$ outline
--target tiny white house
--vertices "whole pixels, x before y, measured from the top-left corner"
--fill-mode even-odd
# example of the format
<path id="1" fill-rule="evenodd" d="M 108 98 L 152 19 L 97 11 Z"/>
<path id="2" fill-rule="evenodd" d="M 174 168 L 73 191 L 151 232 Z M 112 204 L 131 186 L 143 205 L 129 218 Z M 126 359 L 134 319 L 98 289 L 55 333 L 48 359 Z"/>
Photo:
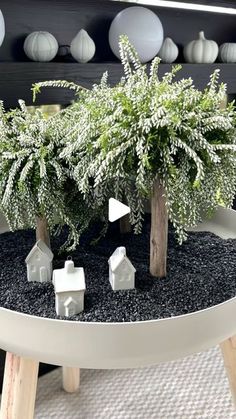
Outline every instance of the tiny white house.
<path id="1" fill-rule="evenodd" d="M 28 281 L 44 282 L 51 281 L 52 275 L 52 266 L 53 254 L 46 244 L 42 240 L 38 240 L 28 255 L 25 261 L 27 266 L 27 275 Z"/>
<path id="2" fill-rule="evenodd" d="M 132 289 L 135 287 L 135 274 L 136 270 L 126 255 L 126 247 L 118 247 L 109 259 L 108 264 L 109 262 L 109 280 L 113 290 Z"/>
<path id="3" fill-rule="evenodd" d="M 64 316 L 68 317 L 79 313 L 83 311 L 84 307 L 84 295 L 86 288 L 84 270 L 82 267 L 75 268 L 73 260 L 66 260 L 64 268 L 60 269 L 53 270 L 53 281 L 55 292 L 55 307 L 57 315 Z"/>

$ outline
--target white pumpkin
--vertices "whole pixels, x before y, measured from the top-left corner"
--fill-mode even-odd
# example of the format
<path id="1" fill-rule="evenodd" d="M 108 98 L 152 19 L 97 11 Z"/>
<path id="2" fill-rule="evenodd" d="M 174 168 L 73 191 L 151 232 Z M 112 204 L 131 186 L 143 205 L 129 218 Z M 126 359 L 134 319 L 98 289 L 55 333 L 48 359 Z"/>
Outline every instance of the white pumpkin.
<path id="1" fill-rule="evenodd" d="M 81 63 L 85 63 L 89 61 L 93 58 L 96 49 L 94 41 L 92 39 L 84 29 L 81 29 L 71 43 L 70 50 L 71 54 L 75 60 Z"/>
<path id="2" fill-rule="evenodd" d="M 28 58 L 33 61 L 44 62 L 48 62 L 52 60 L 56 55 L 58 51 L 58 43 L 56 39 L 53 35 L 48 32 L 42 31 L 35 31 L 28 35 L 24 43 L 24 51 Z"/>
<path id="3" fill-rule="evenodd" d="M 5 24 L 3 15 L 0 9 L 0 46 L 1 46 L 5 36 Z"/>
<path id="4" fill-rule="evenodd" d="M 217 44 L 215 41 L 206 39 L 202 30 L 199 34 L 199 38 L 196 40 L 194 40 L 187 44 L 184 48 L 184 57 L 187 63 L 212 63 L 216 60 L 218 53 L 219 49 Z"/>
<path id="5" fill-rule="evenodd" d="M 236 63 L 236 43 L 225 43 L 220 46 L 219 55 L 220 60 L 225 63 Z"/>
<path id="6" fill-rule="evenodd" d="M 171 63 L 175 61 L 178 55 L 179 51 L 177 46 L 173 41 L 171 38 L 167 37 L 164 41 L 158 54 L 158 55 L 161 59 L 163 63 Z"/>

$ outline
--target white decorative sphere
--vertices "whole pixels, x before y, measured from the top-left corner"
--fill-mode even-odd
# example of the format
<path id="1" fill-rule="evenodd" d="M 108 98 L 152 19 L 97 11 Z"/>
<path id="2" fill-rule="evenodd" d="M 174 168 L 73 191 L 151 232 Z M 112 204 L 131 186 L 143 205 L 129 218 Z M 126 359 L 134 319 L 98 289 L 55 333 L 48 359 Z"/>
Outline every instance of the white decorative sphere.
<path id="1" fill-rule="evenodd" d="M 130 7 L 123 10 L 115 17 L 111 24 L 109 32 L 109 43 L 112 50 L 115 55 L 120 59 L 119 46 L 119 39 L 121 35 L 127 35 L 131 44 L 134 46 L 142 63 L 148 62 L 149 61 L 156 56 L 160 49 L 163 42 L 163 27 L 161 22 L 157 15 L 150 10 L 144 7 L 134 6 L 136 7 Z"/>
<path id="2" fill-rule="evenodd" d="M 29 34 L 25 40 L 24 45 L 24 51 L 28 58 L 33 61 L 44 62 L 48 62 L 52 60 L 56 55 L 58 51 L 58 43 L 56 39 L 53 35 L 48 32 L 42 31 L 36 31 Z"/>
<path id="3" fill-rule="evenodd" d="M 5 36 L 5 24 L 3 15 L 0 9 L 0 46 L 1 46 Z"/>

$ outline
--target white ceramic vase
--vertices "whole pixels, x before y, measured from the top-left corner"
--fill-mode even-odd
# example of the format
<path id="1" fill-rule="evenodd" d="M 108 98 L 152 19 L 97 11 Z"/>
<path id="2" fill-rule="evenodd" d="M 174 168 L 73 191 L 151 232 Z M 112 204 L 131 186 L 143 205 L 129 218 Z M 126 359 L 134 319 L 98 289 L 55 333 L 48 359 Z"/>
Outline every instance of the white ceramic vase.
<path id="1" fill-rule="evenodd" d="M 164 41 L 158 55 L 161 59 L 163 63 L 171 63 L 175 61 L 178 56 L 178 52 L 179 53 L 177 45 L 175 44 L 171 38 L 167 37 Z"/>
<path id="2" fill-rule="evenodd" d="M 72 55 L 74 59 L 80 63 L 85 63 L 91 60 L 93 57 L 95 53 L 96 48 L 94 42 L 87 32 L 83 29 L 81 29 L 73 40 L 72 40 L 70 48 L 71 55 Z"/>

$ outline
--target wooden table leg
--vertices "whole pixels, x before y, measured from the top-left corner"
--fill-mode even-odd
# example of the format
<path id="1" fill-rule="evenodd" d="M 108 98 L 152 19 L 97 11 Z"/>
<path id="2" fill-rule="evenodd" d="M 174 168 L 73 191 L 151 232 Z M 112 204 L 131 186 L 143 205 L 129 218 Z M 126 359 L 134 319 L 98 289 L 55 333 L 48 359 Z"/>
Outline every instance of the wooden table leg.
<path id="1" fill-rule="evenodd" d="M 39 362 L 18 356 L 8 352 L 6 356 L 3 386 L 0 419 L 33 419 L 34 415 L 35 401 L 38 376 L 38 372 Z"/>
<path id="2" fill-rule="evenodd" d="M 63 383 L 63 388 L 66 392 L 71 393 L 78 391 L 80 384 L 80 370 L 79 368 L 71 367 L 62 367 Z"/>
<path id="3" fill-rule="evenodd" d="M 221 349 L 224 361 L 224 364 L 226 369 L 230 387 L 233 401 L 236 407 L 236 336 L 235 336 L 226 340 L 220 344 Z"/>

